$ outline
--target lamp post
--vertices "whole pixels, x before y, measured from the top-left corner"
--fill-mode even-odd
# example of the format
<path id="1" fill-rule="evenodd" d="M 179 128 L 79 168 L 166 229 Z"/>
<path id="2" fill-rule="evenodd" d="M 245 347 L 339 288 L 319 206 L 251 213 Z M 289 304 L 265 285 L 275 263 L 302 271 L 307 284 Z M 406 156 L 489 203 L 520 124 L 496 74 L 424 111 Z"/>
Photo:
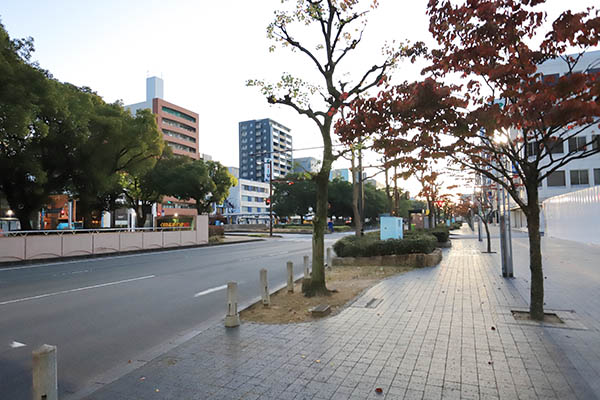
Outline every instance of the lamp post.
<path id="1" fill-rule="evenodd" d="M 500 236 L 500 242 L 502 266 L 502 273 L 503 277 L 514 277 L 513 268 L 512 251 L 510 217 L 509 213 L 507 222 L 507 200 L 510 205 L 504 186 L 502 186 L 502 214 L 500 214 L 500 183 L 498 183 L 497 200 L 497 205 L 499 218 Z M 503 131 L 497 132 L 494 138 L 494 142 L 501 147 L 505 146 L 509 143 L 510 139 L 507 132 Z M 501 167 L 506 170 L 506 166 L 504 164 L 504 158 L 501 154 L 500 159 Z"/>

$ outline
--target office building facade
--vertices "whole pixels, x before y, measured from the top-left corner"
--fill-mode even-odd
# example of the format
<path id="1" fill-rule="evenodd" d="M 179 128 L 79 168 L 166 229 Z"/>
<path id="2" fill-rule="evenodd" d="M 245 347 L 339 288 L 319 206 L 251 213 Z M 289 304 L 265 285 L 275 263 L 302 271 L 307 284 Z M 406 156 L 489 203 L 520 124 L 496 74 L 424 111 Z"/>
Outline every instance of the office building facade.
<path id="1" fill-rule="evenodd" d="M 300 158 L 295 158 L 293 161 L 293 172 L 298 173 L 318 173 L 320 169 L 321 163 L 319 159 L 312 157 L 304 157 Z"/>
<path id="2" fill-rule="evenodd" d="M 246 180 L 268 182 L 269 178 L 266 164 L 271 160 L 273 167 L 273 178 L 276 179 L 284 176 L 293 171 L 292 144 L 292 137 L 290 133 L 290 129 L 277 122 L 270 119 L 244 121 L 239 123 L 239 170 L 240 178 Z"/>
<path id="3" fill-rule="evenodd" d="M 151 77 L 146 79 L 146 100 L 142 102 L 124 106 L 128 110 L 134 114 L 141 109 L 150 109 L 157 119 L 157 124 L 167 145 L 171 147 L 174 154 L 188 157 L 194 159 L 210 159 L 210 156 L 200 153 L 199 142 L 199 114 L 164 100 L 164 81 L 158 77 Z M 193 200 L 181 200 L 170 197 L 165 197 L 161 204 L 157 204 L 153 209 L 153 215 L 157 217 L 180 216 L 192 216 L 197 214 Z"/>
<path id="4" fill-rule="evenodd" d="M 238 179 L 238 184 L 230 189 L 229 196 L 225 202 L 228 206 L 224 211 L 224 215 L 227 219 L 227 222 L 233 224 L 268 224 L 269 220 L 269 206 L 264 202 L 269 196 L 269 183 L 249 180 L 245 179 Z"/>

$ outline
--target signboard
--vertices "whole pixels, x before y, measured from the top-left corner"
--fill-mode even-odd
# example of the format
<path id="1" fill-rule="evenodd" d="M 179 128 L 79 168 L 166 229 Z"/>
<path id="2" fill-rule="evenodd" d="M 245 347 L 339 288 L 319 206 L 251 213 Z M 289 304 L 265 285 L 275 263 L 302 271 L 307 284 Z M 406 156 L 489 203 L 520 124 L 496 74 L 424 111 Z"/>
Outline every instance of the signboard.
<path id="1" fill-rule="evenodd" d="M 193 224 L 193 216 L 180 216 L 176 217 L 172 216 L 168 216 L 166 217 L 162 217 L 157 219 L 157 227 L 164 228 L 191 228 Z"/>
<path id="2" fill-rule="evenodd" d="M 263 164 L 264 168 L 264 176 L 265 182 L 270 182 L 271 178 L 271 160 L 269 159 L 265 159 Z"/>
<path id="3" fill-rule="evenodd" d="M 128 226 L 128 210 L 125 208 L 119 208 L 114 211 L 115 215 L 115 226 Z"/>

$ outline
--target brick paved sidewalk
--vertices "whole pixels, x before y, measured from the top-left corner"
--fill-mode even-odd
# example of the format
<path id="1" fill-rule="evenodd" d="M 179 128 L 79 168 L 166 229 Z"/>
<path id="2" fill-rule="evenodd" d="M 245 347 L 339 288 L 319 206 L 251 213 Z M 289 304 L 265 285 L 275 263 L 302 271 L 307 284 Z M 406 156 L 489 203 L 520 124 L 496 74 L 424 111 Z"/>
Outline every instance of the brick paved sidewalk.
<path id="1" fill-rule="evenodd" d="M 516 323 L 509 310 L 528 307 L 513 281 L 501 278 L 495 257 L 481 253 L 477 239 L 453 240 L 453 248 L 444 251 L 444 259 L 439 266 L 417 270 L 385 280 L 364 295 L 384 300 L 375 308 L 349 307 L 337 316 L 311 323 L 274 326 L 246 323 L 229 331 L 220 325 L 211 328 L 180 346 L 90 395 L 88 400 L 156 399 L 494 399 L 596 399 L 596 395 L 571 363 L 565 353 L 547 333 L 551 328 Z M 376 393 L 375 388 L 382 388 L 383 394 Z"/>

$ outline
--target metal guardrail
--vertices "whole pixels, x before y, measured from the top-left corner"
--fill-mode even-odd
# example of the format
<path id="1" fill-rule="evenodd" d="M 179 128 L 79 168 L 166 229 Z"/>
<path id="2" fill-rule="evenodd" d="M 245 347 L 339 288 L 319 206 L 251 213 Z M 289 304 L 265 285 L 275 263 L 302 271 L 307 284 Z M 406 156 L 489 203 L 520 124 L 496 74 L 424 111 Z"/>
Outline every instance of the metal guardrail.
<path id="1" fill-rule="evenodd" d="M 147 228 L 105 228 L 83 229 L 46 230 L 6 231 L 0 232 L 0 236 L 10 237 L 37 236 L 42 235 L 46 236 L 53 235 L 60 235 L 58 236 L 67 235 L 89 233 L 109 233 L 132 232 L 145 232 L 143 231 L 152 232 L 175 231 L 188 231 L 195 230 L 191 227 L 149 227 Z"/>

